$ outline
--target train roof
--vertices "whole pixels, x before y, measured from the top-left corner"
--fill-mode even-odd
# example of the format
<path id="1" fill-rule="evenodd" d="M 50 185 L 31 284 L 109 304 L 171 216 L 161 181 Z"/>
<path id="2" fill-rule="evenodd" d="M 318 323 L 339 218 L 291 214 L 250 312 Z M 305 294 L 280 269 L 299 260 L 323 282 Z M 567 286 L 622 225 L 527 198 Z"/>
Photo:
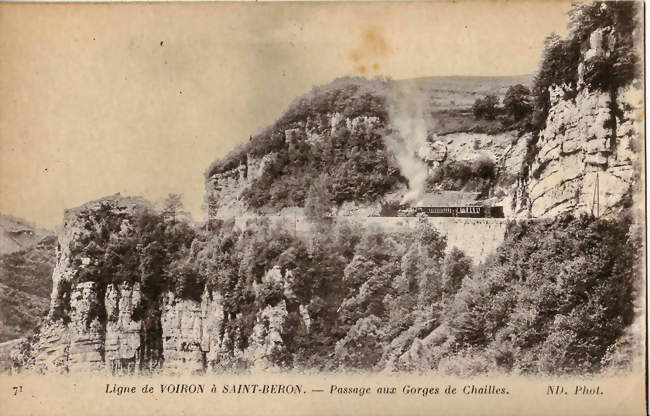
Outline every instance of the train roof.
<path id="1" fill-rule="evenodd" d="M 464 206 L 471 206 L 471 204 L 476 204 L 480 193 L 476 192 L 450 191 L 440 191 L 436 192 L 424 194 L 415 205 L 417 207 L 435 207 Z"/>

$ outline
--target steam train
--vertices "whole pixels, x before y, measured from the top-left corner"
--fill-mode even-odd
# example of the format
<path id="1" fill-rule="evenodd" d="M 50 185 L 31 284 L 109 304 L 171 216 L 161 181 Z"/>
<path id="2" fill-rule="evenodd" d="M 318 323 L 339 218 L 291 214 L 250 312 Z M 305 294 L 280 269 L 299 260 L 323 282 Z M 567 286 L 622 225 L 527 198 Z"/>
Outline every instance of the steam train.
<path id="1" fill-rule="evenodd" d="M 430 217 L 457 217 L 480 218 L 504 218 L 503 206 L 483 206 L 431 207 L 415 207 L 403 206 L 398 211 L 398 216 L 415 216 L 423 214 Z"/>

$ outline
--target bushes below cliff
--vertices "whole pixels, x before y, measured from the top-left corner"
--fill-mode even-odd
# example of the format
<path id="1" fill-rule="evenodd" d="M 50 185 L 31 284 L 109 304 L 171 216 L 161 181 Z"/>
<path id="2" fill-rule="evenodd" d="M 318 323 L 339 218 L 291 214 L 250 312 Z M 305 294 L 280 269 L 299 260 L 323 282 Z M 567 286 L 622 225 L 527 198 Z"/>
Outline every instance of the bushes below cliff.
<path id="1" fill-rule="evenodd" d="M 387 367 L 473 374 L 494 370 L 505 372 L 561 374 L 595 373 L 617 365 L 629 365 L 634 350 L 629 332 L 640 287 L 638 260 L 642 240 L 630 229 L 630 219 L 610 220 L 566 216 L 555 220 L 514 223 L 510 225 L 504 243 L 489 261 L 478 268 L 458 249 L 446 250 L 446 239 L 424 221 L 413 231 L 400 234 L 344 227 L 329 231 L 326 227 L 306 245 L 285 234 L 262 233 L 266 245 L 274 241 L 282 243 L 261 253 L 261 264 L 246 255 L 240 257 L 239 285 L 234 294 L 247 287 L 242 270 L 256 271 L 251 278 L 257 279 L 274 264 L 292 272 L 284 291 L 269 285 L 249 291 L 248 300 L 233 306 L 235 311 L 252 313 L 282 301 L 306 306 L 312 321 L 310 332 L 306 332 L 297 308 L 288 307 L 289 315 L 282 362 L 294 368 L 382 370 Z M 422 363 L 405 361 L 401 357 L 414 345 L 435 332 L 438 341 L 426 347 Z M 247 247 L 246 237 L 239 244 Z"/>
<path id="2" fill-rule="evenodd" d="M 639 294 L 641 271 L 638 264 L 641 241 L 630 229 L 630 219 L 612 221 L 595 219 L 585 216 L 577 218 L 568 216 L 549 221 L 524 222 L 510 226 L 503 244 L 492 259 L 472 278 L 464 280 L 460 289 L 443 313 L 450 329 L 447 342 L 431 352 L 429 367 L 467 374 L 491 370 L 524 373 L 579 374 L 599 372 L 616 360 L 608 358 L 618 355 L 612 351 L 622 348 L 618 353 L 626 356 L 629 365 L 631 348 L 622 341 L 634 318 L 634 306 Z M 444 368 L 453 360 L 466 364 Z M 482 364 L 471 370 L 470 362 Z"/>

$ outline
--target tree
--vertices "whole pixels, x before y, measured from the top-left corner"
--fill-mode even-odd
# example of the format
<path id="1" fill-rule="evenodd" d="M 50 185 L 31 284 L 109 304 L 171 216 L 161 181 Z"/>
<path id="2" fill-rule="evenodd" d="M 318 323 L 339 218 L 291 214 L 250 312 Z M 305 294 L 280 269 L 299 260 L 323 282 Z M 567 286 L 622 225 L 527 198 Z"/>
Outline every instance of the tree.
<path id="1" fill-rule="evenodd" d="M 485 97 L 477 99 L 474 104 L 472 108 L 473 113 L 476 118 L 484 118 L 488 120 L 493 120 L 496 116 L 498 111 L 497 106 L 499 102 L 498 98 L 494 95 L 486 95 Z"/>
<path id="2" fill-rule="evenodd" d="M 183 210 L 182 194 L 170 193 L 163 203 L 162 215 L 165 220 L 170 219 L 175 222 L 179 217 L 185 218 L 189 218 L 189 213 Z"/>
<path id="3" fill-rule="evenodd" d="M 465 253 L 454 246 L 446 255 L 444 260 L 442 282 L 444 294 L 450 297 L 456 294 L 460 288 L 462 283 L 462 280 L 471 275 L 472 271 L 472 259 L 464 254 Z"/>
<path id="4" fill-rule="evenodd" d="M 341 367 L 348 369 L 361 369 L 368 370 L 373 368 L 381 358 L 384 343 L 383 340 L 384 334 L 382 330 L 382 321 L 378 316 L 371 315 L 357 321 L 344 338 L 337 342 L 334 353 L 336 359 Z"/>
<path id="5" fill-rule="evenodd" d="M 504 109 L 506 110 L 507 114 L 511 116 L 515 122 L 521 120 L 532 112 L 532 106 L 530 102 L 530 90 L 521 84 L 517 84 L 517 85 L 509 87 L 503 101 Z"/>
<path id="6" fill-rule="evenodd" d="M 328 188 L 329 177 L 325 174 L 322 174 L 313 181 L 305 199 L 305 215 L 311 217 L 323 217 L 328 215 L 333 205 L 332 199 L 332 195 Z"/>
<path id="7" fill-rule="evenodd" d="M 472 176 L 484 179 L 493 179 L 496 175 L 496 168 L 494 160 L 490 156 L 483 154 L 473 161 L 471 168 Z"/>

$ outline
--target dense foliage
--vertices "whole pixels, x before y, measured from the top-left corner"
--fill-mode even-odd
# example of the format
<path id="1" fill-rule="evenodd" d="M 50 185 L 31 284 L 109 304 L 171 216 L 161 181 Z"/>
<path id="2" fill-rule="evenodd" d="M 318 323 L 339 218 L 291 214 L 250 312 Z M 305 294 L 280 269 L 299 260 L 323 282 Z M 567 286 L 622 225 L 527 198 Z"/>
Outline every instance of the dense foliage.
<path id="1" fill-rule="evenodd" d="M 56 236 L 47 236 L 35 245 L 18 251 L 0 256 L 0 342 L 20 337 L 34 329 L 47 312 L 49 305 L 49 298 L 52 287 L 52 272 L 55 262 Z"/>
<path id="2" fill-rule="evenodd" d="M 611 48 L 608 54 L 596 56 L 584 62 L 583 80 L 586 86 L 592 90 L 613 91 L 632 82 L 639 73 L 639 59 L 635 49 L 640 38 L 636 30 L 638 26 L 637 16 L 639 3 L 631 1 L 603 2 L 599 1 L 591 3 L 575 3 L 570 13 L 569 35 L 565 40 L 554 34 L 546 39 L 543 57 L 533 90 L 536 111 L 534 122 L 537 128 L 543 127 L 550 105 L 549 86 L 566 84 L 568 97 L 575 93 L 578 81 L 578 71 L 583 49 L 588 43 L 590 37 L 596 30 L 604 30 L 607 36 L 604 40 L 610 43 L 602 47 Z"/>
<path id="3" fill-rule="evenodd" d="M 99 300 L 86 319 L 104 322 L 115 318 L 105 315 L 104 294 L 109 284 L 139 284 L 145 302 L 132 319 L 142 320 L 146 360 L 160 360 L 162 349 L 161 315 L 170 292 L 178 298 L 199 302 L 218 299 L 221 308 L 220 347 L 217 358 L 207 363 L 215 371 L 244 369 L 252 365 L 250 351 L 265 345 L 270 325 L 269 316 L 274 316 L 281 339 L 265 357 L 275 366 L 296 369 L 342 370 L 429 370 L 467 374 L 496 370 L 507 372 L 560 374 L 598 372 L 607 368 L 628 366 L 636 349 L 630 330 L 640 283 L 638 259 L 642 242 L 628 219 L 610 220 L 571 216 L 509 224 L 504 243 L 486 263 L 477 266 L 459 248 L 447 247 L 447 240 L 424 218 L 418 219 L 415 227 L 388 231 L 381 228 L 363 227 L 342 219 L 314 218 L 307 234 L 285 223 L 273 223 L 267 218 L 257 218 L 242 228 L 231 221 L 213 220 L 196 229 L 178 217 L 179 206 L 172 200 L 162 212 L 146 209 L 121 210 L 111 202 L 77 214 L 86 231 L 71 249 L 72 260 L 79 272 L 58 293 L 69 305 L 70 294 L 80 282 L 94 282 Z M 53 319 L 69 319 L 69 310 L 62 309 Z"/>
<path id="4" fill-rule="evenodd" d="M 459 161 L 453 160 L 442 163 L 427 180 L 427 186 L 429 190 L 440 190 L 478 192 L 485 196 L 493 186 L 497 178 L 496 162 L 490 157 L 483 155 L 472 161 Z"/>
<path id="5" fill-rule="evenodd" d="M 500 100 L 494 95 L 486 95 L 485 97 L 477 99 L 474 103 L 472 107 L 472 112 L 476 118 L 484 118 L 488 120 L 494 120 L 499 112 L 498 105 Z"/>
<path id="6" fill-rule="evenodd" d="M 403 179 L 395 163 L 386 151 L 383 139 L 387 117 L 385 96 L 374 91 L 372 82 L 353 79 L 345 79 L 317 89 L 293 103 L 281 118 L 269 128 L 254 137 L 245 145 L 211 167 L 207 173 L 208 177 L 246 164 L 249 160 L 267 157 L 264 174 L 254 180 L 243 195 L 249 206 L 255 209 L 280 209 L 291 206 L 303 207 L 310 189 L 317 182 L 331 195 L 328 204 L 340 204 L 346 201 L 372 201 L 390 191 Z M 349 122 L 359 116 L 376 120 L 370 125 L 356 128 Z"/>
<path id="7" fill-rule="evenodd" d="M 520 84 L 518 84 L 508 88 L 503 101 L 504 111 L 510 116 L 514 122 L 517 122 L 528 116 L 532 111 L 532 105 L 530 101 L 530 90 L 526 87 Z"/>
<path id="8" fill-rule="evenodd" d="M 619 347 L 626 358 L 618 362 L 630 365 L 631 355 L 627 330 L 634 319 L 634 303 L 639 294 L 641 275 L 638 262 L 642 240 L 631 230 L 629 219 L 611 221 L 585 216 L 577 218 L 566 216 L 552 220 L 515 223 L 509 227 L 505 241 L 496 254 L 473 278 L 464 280 L 460 289 L 445 311 L 449 333 L 447 342 L 432 352 L 428 365 L 443 370 L 467 373 L 494 370 L 525 373 L 582 374 L 602 371 Z"/>

